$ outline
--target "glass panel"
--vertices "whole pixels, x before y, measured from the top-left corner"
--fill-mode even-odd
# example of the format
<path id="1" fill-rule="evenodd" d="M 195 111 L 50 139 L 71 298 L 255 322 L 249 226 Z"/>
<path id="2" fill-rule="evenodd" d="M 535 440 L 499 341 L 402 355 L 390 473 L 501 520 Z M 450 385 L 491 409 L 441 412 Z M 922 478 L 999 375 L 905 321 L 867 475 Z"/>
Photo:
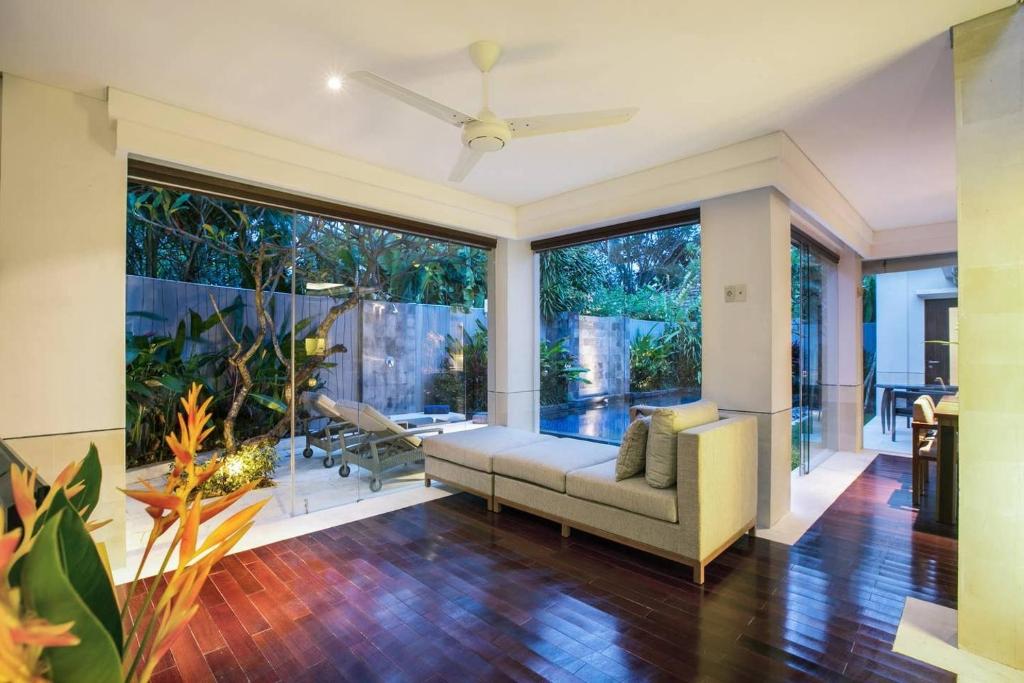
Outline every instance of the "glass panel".
<path id="1" fill-rule="evenodd" d="M 178 398 L 195 382 L 202 386 L 203 397 L 210 397 L 215 429 L 205 443 L 200 462 L 216 451 L 226 459 L 217 474 L 206 482 L 204 496 L 221 495 L 252 479 L 260 482 L 273 499 L 260 514 L 261 522 L 290 515 L 290 385 L 293 236 L 292 213 L 181 191 L 130 183 L 127 192 L 126 371 L 127 463 L 130 480 L 144 479 L 161 488 L 167 479 L 169 454 L 163 438 L 177 426 Z M 128 503 L 128 552 L 141 548 L 149 521 L 138 506 Z"/>
<path id="2" fill-rule="evenodd" d="M 218 495 L 250 478 L 260 478 L 272 500 L 260 514 L 259 523 L 302 514 L 423 483 L 419 436 L 432 431 L 466 428 L 486 424 L 487 339 L 486 282 L 488 254 L 485 250 L 178 190 L 169 190 L 132 183 L 128 193 L 127 368 L 128 466 L 150 466 L 132 474 L 162 485 L 168 468 L 162 439 L 176 423 L 177 397 L 194 381 L 210 396 L 217 430 L 206 444 L 233 459 L 221 469 L 229 479 L 206 495 Z M 150 522 L 142 509 L 129 509 L 129 544 L 141 547 Z"/>
<path id="3" fill-rule="evenodd" d="M 294 514 L 303 514 L 357 501 L 360 496 L 358 479 L 342 475 L 347 471 L 345 453 L 358 441 L 349 403 L 358 399 L 359 358 L 358 313 L 360 295 L 358 273 L 346 267 L 345 255 L 348 243 L 344 224 L 319 217 L 296 214 L 295 312 L 294 327 L 296 365 L 295 384 L 300 400 L 297 405 L 294 492 Z"/>
<path id="4" fill-rule="evenodd" d="M 541 430 L 548 433 L 579 436 L 618 444 L 627 426 L 629 406 L 639 404 L 671 405 L 700 399 L 701 348 L 700 225 L 687 225 L 543 252 L 540 257 L 541 344 L 540 348 Z"/>
<path id="5" fill-rule="evenodd" d="M 865 349 L 865 411 L 864 448 L 909 454 L 911 437 L 908 421 L 913 401 L 922 394 L 929 394 L 936 400 L 949 393 L 955 393 L 957 384 L 957 349 L 958 274 L 955 266 L 878 274 L 864 279 L 865 299 L 864 345 Z"/>
<path id="6" fill-rule="evenodd" d="M 791 245 L 792 285 L 793 390 L 792 441 L 792 466 L 805 474 L 834 452 L 838 441 L 838 387 L 834 378 L 836 372 L 834 334 L 835 329 L 837 273 L 834 265 L 803 244 L 795 243 Z"/>

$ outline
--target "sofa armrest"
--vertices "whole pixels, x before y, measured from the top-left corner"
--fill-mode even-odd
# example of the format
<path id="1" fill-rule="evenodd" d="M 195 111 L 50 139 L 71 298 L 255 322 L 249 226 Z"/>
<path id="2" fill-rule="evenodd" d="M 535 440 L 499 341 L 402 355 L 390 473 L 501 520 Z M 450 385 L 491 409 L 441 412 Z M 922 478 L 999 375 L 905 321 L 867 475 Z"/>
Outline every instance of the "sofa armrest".
<path id="1" fill-rule="evenodd" d="M 692 525 L 696 559 L 703 561 L 722 550 L 722 546 L 751 527 L 756 516 L 757 496 L 757 422 L 755 416 L 743 416 L 724 419 L 678 432 L 678 472 L 677 487 L 680 525 Z"/>

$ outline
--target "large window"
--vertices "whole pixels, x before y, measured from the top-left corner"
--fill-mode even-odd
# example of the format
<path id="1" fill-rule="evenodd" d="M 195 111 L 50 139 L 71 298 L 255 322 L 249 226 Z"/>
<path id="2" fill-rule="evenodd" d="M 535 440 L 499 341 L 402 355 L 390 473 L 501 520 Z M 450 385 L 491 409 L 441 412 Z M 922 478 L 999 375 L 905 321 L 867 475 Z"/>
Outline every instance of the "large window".
<path id="1" fill-rule="evenodd" d="M 227 488 L 243 477 L 264 478 L 275 500 L 260 516 L 291 516 L 423 483 L 422 455 L 405 452 L 419 443 L 415 437 L 368 443 L 391 423 L 405 430 L 470 428 L 473 416 L 486 410 L 487 314 L 486 295 L 487 250 L 450 241 L 185 190 L 132 182 L 128 184 L 126 365 L 127 463 L 137 477 L 159 480 L 167 474 L 165 437 L 175 426 L 178 397 L 195 381 L 211 398 L 216 430 L 205 445 L 229 455 L 244 453 Z M 328 398 L 339 412 L 319 410 L 313 397 Z"/>
<path id="2" fill-rule="evenodd" d="M 700 225 L 688 224 L 540 252 L 541 347 L 540 351 L 541 431 L 577 436 L 618 443 L 627 425 L 629 406 L 637 404 L 671 405 L 700 399 L 701 337 Z"/>

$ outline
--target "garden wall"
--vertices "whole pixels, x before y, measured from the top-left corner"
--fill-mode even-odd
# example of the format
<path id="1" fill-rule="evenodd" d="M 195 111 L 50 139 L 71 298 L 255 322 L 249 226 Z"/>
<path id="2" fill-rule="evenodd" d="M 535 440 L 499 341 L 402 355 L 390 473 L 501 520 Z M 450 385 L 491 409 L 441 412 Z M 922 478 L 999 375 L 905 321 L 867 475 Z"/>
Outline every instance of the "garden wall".
<path id="1" fill-rule="evenodd" d="M 590 316 L 571 313 L 559 313 L 549 320 L 542 320 L 542 335 L 547 342 L 554 342 L 562 338 L 567 339 L 566 349 L 579 360 L 579 365 L 590 370 L 585 376 L 591 384 L 570 383 L 570 396 L 575 399 L 609 395 L 618 396 L 629 392 L 629 354 L 630 342 L 639 334 L 653 333 L 660 336 L 665 326 L 665 322 L 636 319 L 623 316 Z"/>
<path id="2" fill-rule="evenodd" d="M 464 329 L 471 332 L 476 329 L 476 319 L 486 326 L 487 320 L 484 309 L 472 309 L 467 313 L 458 312 L 447 306 L 366 301 L 339 317 L 328 336 L 327 345 L 344 344 L 348 351 L 329 359 L 337 366 L 319 372 L 326 385 L 324 391 L 333 397 L 363 401 L 388 414 L 422 412 L 425 392 L 435 374 L 445 369 L 448 334 L 461 341 Z M 127 312 L 145 312 L 150 317 L 128 316 L 127 329 L 136 335 L 146 333 L 174 336 L 179 321 L 187 318 L 189 308 L 205 319 L 216 312 L 210 297 L 224 310 L 240 296 L 245 305 L 246 325 L 255 329 L 254 293 L 250 290 L 186 283 L 127 275 Z M 323 317 L 333 302 L 329 297 L 297 295 L 295 317 L 298 322 L 311 316 L 313 325 Z M 185 354 L 217 350 L 232 343 L 221 326 L 216 326 L 204 333 L 202 343 L 188 342 Z M 279 330 L 290 321 L 290 295 L 286 293 L 270 294 L 275 325 Z M 309 333 L 300 332 L 299 341 Z"/>

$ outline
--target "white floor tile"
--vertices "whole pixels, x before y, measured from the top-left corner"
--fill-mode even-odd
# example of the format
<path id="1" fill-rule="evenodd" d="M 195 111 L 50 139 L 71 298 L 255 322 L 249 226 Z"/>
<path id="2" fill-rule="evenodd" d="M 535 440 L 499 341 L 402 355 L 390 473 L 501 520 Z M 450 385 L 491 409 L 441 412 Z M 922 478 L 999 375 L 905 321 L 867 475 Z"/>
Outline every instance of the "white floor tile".
<path id="1" fill-rule="evenodd" d="M 790 512 L 769 529 L 757 529 L 757 537 L 789 545 L 794 545 L 814 523 L 864 470 L 876 456 L 876 452 L 837 452 L 806 475 L 801 476 L 795 470 L 792 476 Z"/>
<path id="2" fill-rule="evenodd" d="M 959 681 L 974 683 L 991 683 L 1017 681 L 1024 681 L 1024 672 L 957 648 L 957 614 L 956 610 L 909 597 L 905 600 L 905 606 L 893 645 L 894 651 L 957 674 Z"/>

